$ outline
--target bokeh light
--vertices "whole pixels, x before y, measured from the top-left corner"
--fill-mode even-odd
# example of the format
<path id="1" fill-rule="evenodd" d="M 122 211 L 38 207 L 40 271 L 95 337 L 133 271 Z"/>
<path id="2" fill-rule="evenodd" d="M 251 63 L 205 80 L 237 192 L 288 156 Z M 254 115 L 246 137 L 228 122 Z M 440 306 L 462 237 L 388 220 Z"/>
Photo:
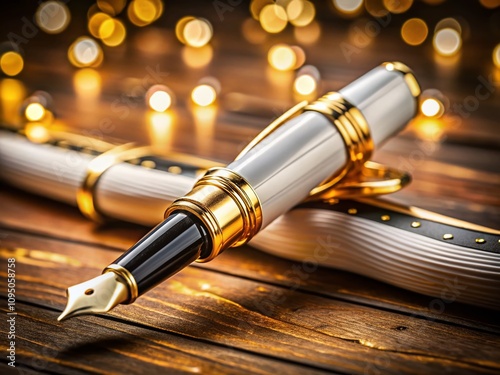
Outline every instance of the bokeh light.
<path id="1" fill-rule="evenodd" d="M 417 18 L 413 18 L 406 21 L 403 25 L 401 31 L 401 36 L 404 41 L 408 44 L 414 46 L 419 45 L 423 43 L 427 37 L 428 33 L 428 28 L 426 23 L 421 19 Z"/>
<path id="2" fill-rule="evenodd" d="M 49 132 L 45 126 L 39 123 L 34 122 L 36 123 L 31 123 L 26 125 L 25 129 L 25 133 L 28 139 L 33 142 L 36 143 L 43 143 L 47 142 L 50 138 L 50 136 Z"/>
<path id="3" fill-rule="evenodd" d="M 462 42 L 459 32 L 454 29 L 449 28 L 445 28 L 436 32 L 434 36 L 433 43 L 434 48 L 437 53 L 443 56 L 452 56 L 456 54 L 460 49 Z"/>
<path id="4" fill-rule="evenodd" d="M 428 117 L 437 117 L 440 115 L 442 115 L 443 109 L 442 103 L 436 99 L 432 98 L 428 98 L 423 101 L 421 105 L 421 113 Z"/>
<path id="5" fill-rule="evenodd" d="M 88 27 L 90 34 L 96 38 L 100 38 L 100 30 L 101 26 L 103 23 L 112 18 L 107 14 L 102 12 L 98 12 L 89 17 Z"/>
<path id="6" fill-rule="evenodd" d="M 494 49 L 492 54 L 493 62 L 497 68 L 500 68 L 500 42 Z"/>
<path id="7" fill-rule="evenodd" d="M 148 25 L 155 21 L 162 15 L 164 8 L 163 2 L 160 0 L 133 0 L 129 5 L 127 9 L 127 15 L 130 21 L 135 25 L 140 27 Z"/>
<path id="8" fill-rule="evenodd" d="M 192 90 L 191 97 L 192 101 L 196 104 L 203 107 L 209 106 L 215 102 L 220 91 L 220 84 L 218 80 L 212 77 L 207 77 L 199 81 L 201 82 Z"/>
<path id="9" fill-rule="evenodd" d="M 104 12 L 113 16 L 115 16 L 119 14 L 124 8 L 126 4 L 126 0 L 97 0 L 97 5 L 100 10 Z"/>
<path id="10" fill-rule="evenodd" d="M 398 14 L 403 13 L 410 9 L 413 3 L 413 0 L 383 0 L 383 3 L 387 10 L 391 12 L 391 13 Z"/>
<path id="11" fill-rule="evenodd" d="M 292 25 L 301 27 L 309 25 L 314 19 L 316 12 L 315 6 L 312 2 L 305 0 L 291 0 L 286 7 L 286 11 L 288 20 Z"/>
<path id="12" fill-rule="evenodd" d="M 358 13 L 361 9 L 363 5 L 363 1 L 361 0 L 333 0 L 333 4 L 336 9 L 342 14 L 351 14 Z"/>
<path id="13" fill-rule="evenodd" d="M 294 89 L 298 94 L 306 96 L 311 94 L 311 93 L 315 92 L 317 85 L 316 80 L 311 76 L 307 74 L 303 74 L 305 75 L 298 76 L 295 81 L 294 84 Z"/>
<path id="14" fill-rule="evenodd" d="M 288 22 L 287 16 L 286 12 L 284 8 L 276 4 L 268 4 L 262 8 L 259 16 L 259 20 L 262 28 L 266 31 L 270 33 L 278 33 L 284 30 Z"/>
<path id="15" fill-rule="evenodd" d="M 259 21 L 259 16 L 262 9 L 267 5 L 273 4 L 275 2 L 272 0 L 252 0 L 250 4 L 250 12 L 252 16 L 255 20 Z"/>
<path id="16" fill-rule="evenodd" d="M 278 44 L 270 48 L 268 55 L 268 62 L 274 69 L 282 71 L 286 71 L 294 69 L 297 63 L 297 57 L 296 53 L 293 48 L 285 44 Z"/>
<path id="17" fill-rule="evenodd" d="M 500 6 L 500 0 L 480 0 L 481 5 L 489 9 L 493 9 Z"/>
<path id="18" fill-rule="evenodd" d="M 73 84 L 75 92 L 79 97 L 86 98 L 95 98 L 99 96 L 101 89 L 101 77 L 98 71 L 94 69 L 90 68 L 84 68 L 76 71 L 73 77 Z"/>
<path id="19" fill-rule="evenodd" d="M 191 20 L 186 23 L 182 32 L 185 44 L 190 46 L 199 48 L 205 46 L 211 39 L 213 35 L 213 30 L 210 22 L 205 19 L 200 18 L 196 18 Z"/>
<path id="20" fill-rule="evenodd" d="M 15 76 L 19 74 L 22 70 L 24 66 L 24 61 L 22 57 L 18 52 L 12 51 L 8 51 L 1 55 L 0 60 L 0 68 L 3 73 L 9 76 Z"/>
<path id="21" fill-rule="evenodd" d="M 375 17 L 382 17 L 386 16 L 389 12 L 385 7 L 383 3 L 383 0 L 365 0 L 364 3 L 366 11 L 372 16 Z"/>
<path id="22" fill-rule="evenodd" d="M 294 92 L 301 97 L 307 97 L 316 96 L 319 82 L 320 78 L 320 74 L 318 69 L 314 66 L 310 65 L 306 65 L 299 70 L 293 85 Z"/>
<path id="23" fill-rule="evenodd" d="M 25 109 L 25 115 L 28 121 L 40 121 L 45 115 L 45 108 L 39 103 L 34 102 L 27 105 Z"/>
<path id="24" fill-rule="evenodd" d="M 48 1 L 40 4 L 35 14 L 35 21 L 41 30 L 49 34 L 55 34 L 60 33 L 66 29 L 69 24 L 71 18 L 69 9 L 65 4 L 59 1 Z"/>
<path id="25" fill-rule="evenodd" d="M 454 18 L 449 17 L 441 20 L 436 24 L 434 31 L 437 32 L 440 30 L 448 28 L 457 31 L 460 36 L 462 33 L 462 26 L 458 20 Z"/>
<path id="26" fill-rule="evenodd" d="M 68 56 L 69 60 L 74 66 L 79 67 L 94 67 L 99 66 L 102 61 L 103 57 L 102 51 L 100 47 L 96 41 L 88 37 L 80 37 L 71 45 L 68 51 Z"/>
<path id="27" fill-rule="evenodd" d="M 154 85 L 147 91 L 146 96 L 146 102 L 149 107 L 153 110 L 157 112 L 163 112 L 170 108 L 173 102 L 173 95 L 171 91 L 167 86 L 163 85 Z"/>
<path id="28" fill-rule="evenodd" d="M 104 21 L 99 28 L 99 35 L 103 43 L 108 46 L 113 47 L 117 46 L 122 44 L 125 39 L 126 35 L 126 30 L 124 24 L 118 19 L 111 18 Z"/>

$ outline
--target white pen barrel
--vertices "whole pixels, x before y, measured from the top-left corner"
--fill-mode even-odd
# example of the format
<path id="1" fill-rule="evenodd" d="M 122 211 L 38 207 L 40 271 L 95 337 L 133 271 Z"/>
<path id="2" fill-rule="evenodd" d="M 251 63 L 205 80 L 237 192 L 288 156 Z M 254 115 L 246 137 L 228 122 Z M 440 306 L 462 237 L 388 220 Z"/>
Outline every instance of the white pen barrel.
<path id="1" fill-rule="evenodd" d="M 230 164 L 228 168 L 245 178 L 253 188 L 259 198 L 263 213 L 263 228 L 306 197 L 311 189 L 319 184 L 345 165 L 347 156 L 342 138 L 338 131 L 326 117 L 316 112 L 306 112 L 289 121 L 260 143 L 242 158 Z"/>
<path id="2" fill-rule="evenodd" d="M 245 178 L 253 188 L 260 201 L 262 209 L 263 228 L 308 196 L 310 191 L 345 166 L 348 156 L 344 140 L 334 124 L 323 114 L 313 111 L 308 111 L 290 120 L 258 144 L 247 154 L 229 165 L 228 168 Z M 359 110 L 367 122 L 375 147 L 403 128 L 415 114 L 417 106 L 416 93 L 411 91 L 411 85 L 405 72 L 397 70 L 395 64 L 387 63 L 374 69 L 339 91 L 342 97 Z"/>
<path id="3" fill-rule="evenodd" d="M 417 100 L 415 99 L 416 93 L 412 91 L 412 84 L 418 85 L 413 77 L 395 69 L 394 64 L 390 63 L 385 64 L 375 68 L 342 89 L 338 91 L 345 99 L 360 110 L 369 125 L 375 148 L 379 148 L 382 143 L 402 129 L 415 114 L 417 110 Z M 417 89 L 414 85 L 413 90 Z"/>

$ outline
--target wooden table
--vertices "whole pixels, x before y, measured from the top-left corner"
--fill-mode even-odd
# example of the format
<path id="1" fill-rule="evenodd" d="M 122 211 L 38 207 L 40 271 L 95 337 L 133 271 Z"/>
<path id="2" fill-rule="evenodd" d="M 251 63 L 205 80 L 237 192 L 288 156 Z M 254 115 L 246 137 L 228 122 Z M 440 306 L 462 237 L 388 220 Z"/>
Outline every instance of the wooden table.
<path id="1" fill-rule="evenodd" d="M 7 313 L 7 258 L 16 258 L 16 369 L 6 366 L 7 324 L 1 324 L 2 372 L 61 374 L 249 373 L 268 374 L 366 373 L 500 373 L 500 313 L 457 303 L 432 304 L 435 298 L 413 293 L 350 273 L 322 268 L 302 279 L 297 289 L 290 272 L 296 264 L 247 247 L 230 250 L 206 265 L 195 264 L 138 299 L 133 305 L 119 306 L 110 314 L 94 317 L 82 317 L 59 323 L 55 320 L 65 305 L 65 288 L 99 274 L 104 267 L 148 230 L 125 222 L 98 226 L 82 218 L 77 209 L 2 185 L 0 200 L 0 243 L 3 313 Z M 266 51 L 276 42 L 294 42 L 291 29 L 253 45 L 240 36 L 240 23 L 248 16 L 247 3 L 237 6 L 220 21 L 211 3 L 197 2 L 188 10 L 178 5 L 167 5 L 165 16 L 152 27 L 132 30 L 126 46 L 105 49 L 105 62 L 99 70 L 103 88 L 97 101 L 77 96 L 71 83 L 75 72 L 65 57 L 67 47 L 84 29 L 84 12 L 91 3 L 69 4 L 74 19 L 67 33 L 51 37 L 40 32 L 24 46 L 27 67 L 20 77 L 31 91 L 43 89 L 53 94 L 56 112 L 70 130 L 101 131 L 100 135 L 147 144 L 153 142 L 167 148 L 228 161 L 273 118 L 294 102 L 290 89 L 293 73 L 275 73 L 267 66 Z M 316 43 L 303 46 L 308 62 L 321 69 L 323 89 L 337 89 L 384 60 L 401 60 L 413 67 L 424 88 L 439 88 L 453 103 L 463 104 L 485 78 L 500 81 L 500 71 L 491 63 L 491 52 L 500 35 L 487 25 L 499 16 L 475 4 L 464 9 L 464 0 L 433 7 L 418 2 L 408 13 L 397 16 L 347 62 L 339 46 L 348 40 L 349 21 L 334 17 L 326 6 L 318 4 L 322 35 Z M 500 218 L 500 136 L 498 130 L 499 87 L 497 82 L 488 98 L 479 102 L 478 109 L 460 114 L 449 110 L 445 118 L 429 123 L 416 121 L 375 156 L 377 160 L 412 171 L 414 183 L 390 199 L 496 228 Z M 440 18 L 460 14 L 467 20 L 470 34 L 458 59 L 435 59 L 430 40 L 420 47 L 406 46 L 399 37 L 399 29 L 404 20 L 416 15 L 428 20 L 431 29 Z M 203 68 L 188 68 L 180 57 L 183 52 L 172 31 L 177 19 L 186 14 L 202 15 L 213 23 L 215 34 L 212 44 L 213 60 Z M 161 71 L 160 77 L 178 96 L 168 134 L 155 132 L 142 102 L 127 95 L 153 70 Z M 209 75 L 219 78 L 222 89 L 217 109 L 199 112 L 188 103 L 189 92 L 201 78 Z M 11 31 L 20 32 L 23 15 L 33 15 L 33 5 L 12 8 L 2 14 L 0 41 Z M 246 95 L 246 108 L 234 109 L 234 92 Z M 103 120 L 112 121 L 113 127 L 99 127 Z M 116 101 L 126 109 L 117 112 Z M 365 14 L 366 23 L 374 20 Z"/>

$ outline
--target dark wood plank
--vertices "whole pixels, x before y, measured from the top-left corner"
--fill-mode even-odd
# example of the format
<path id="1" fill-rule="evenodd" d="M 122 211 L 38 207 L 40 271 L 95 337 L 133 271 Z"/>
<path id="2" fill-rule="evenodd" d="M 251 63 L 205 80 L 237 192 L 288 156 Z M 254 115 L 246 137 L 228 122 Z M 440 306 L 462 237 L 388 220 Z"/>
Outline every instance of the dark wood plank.
<path id="1" fill-rule="evenodd" d="M 20 302 L 16 305 L 19 313 L 16 317 L 19 327 L 16 333 L 16 345 L 20 351 L 16 359 L 18 367 L 51 373 L 78 374 L 95 373 L 118 374 L 170 373 L 174 374 L 195 373 L 240 374 L 266 374 L 280 372 L 295 374 L 317 374 L 324 373 L 318 370 L 287 363 L 241 351 L 236 348 L 214 345 L 201 341 L 196 341 L 170 333 L 166 330 L 161 331 L 147 328 L 141 325 L 130 325 L 117 320 L 87 317 L 61 324 L 54 320 L 55 312 L 39 306 Z M 254 367 L 255 361 L 259 361 L 259 368 Z M 6 334 L 2 326 L 1 334 Z M 39 332 L 45 333 L 42 337 Z"/>
<path id="2" fill-rule="evenodd" d="M 382 370 L 388 373 L 452 370 L 459 373 L 473 371 L 489 373 L 500 370 L 497 353 L 500 348 L 500 336 L 492 334 L 381 310 L 303 293 L 289 288 L 274 286 L 189 266 L 181 273 L 154 289 L 130 306 L 119 306 L 110 315 L 116 318 L 163 332 L 170 332 L 200 340 L 311 367 L 346 372 L 360 372 L 378 367 L 382 357 L 391 363 Z M 88 246 L 5 232 L 1 258 L 13 257 L 17 259 L 18 300 L 37 304 L 53 310 L 61 310 L 65 302 L 64 288 L 96 275 L 104 264 L 114 259 L 116 252 Z M 447 345 L 452 339 L 454 344 L 452 349 Z M 51 312 L 51 316 L 55 319 L 57 313 Z"/>

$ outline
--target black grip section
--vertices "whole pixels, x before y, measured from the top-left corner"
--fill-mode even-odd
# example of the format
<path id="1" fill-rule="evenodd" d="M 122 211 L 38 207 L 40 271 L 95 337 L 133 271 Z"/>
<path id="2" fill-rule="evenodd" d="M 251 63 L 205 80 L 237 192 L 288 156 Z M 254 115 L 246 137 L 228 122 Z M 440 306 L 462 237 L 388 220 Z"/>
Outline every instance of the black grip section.
<path id="1" fill-rule="evenodd" d="M 139 241 L 113 263 L 126 268 L 134 277 L 137 283 L 139 296 L 190 264 L 201 256 L 206 256 L 211 250 L 211 239 L 206 229 L 199 219 L 189 213 L 181 211 L 177 211 L 155 227 Z"/>

